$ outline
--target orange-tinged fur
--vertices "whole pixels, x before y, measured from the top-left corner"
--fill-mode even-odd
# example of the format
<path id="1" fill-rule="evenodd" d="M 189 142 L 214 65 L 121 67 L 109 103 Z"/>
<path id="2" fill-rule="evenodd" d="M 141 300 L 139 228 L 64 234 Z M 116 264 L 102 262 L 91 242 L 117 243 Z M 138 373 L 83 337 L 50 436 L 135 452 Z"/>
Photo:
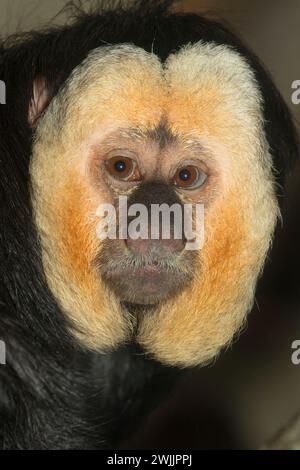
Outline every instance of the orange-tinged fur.
<path id="1" fill-rule="evenodd" d="M 93 273 L 91 266 L 96 255 L 98 243 L 95 237 L 96 226 L 95 222 L 88 224 L 86 220 L 86 215 L 91 213 L 91 207 L 85 199 L 89 191 L 84 181 L 81 181 L 73 175 L 68 177 L 66 184 L 56 196 L 61 202 L 59 209 L 60 213 L 60 217 L 55 228 L 56 230 L 56 236 L 60 241 L 61 255 L 62 261 L 68 269 L 68 275 L 72 278 L 73 276 L 80 285 L 84 285 Z"/>

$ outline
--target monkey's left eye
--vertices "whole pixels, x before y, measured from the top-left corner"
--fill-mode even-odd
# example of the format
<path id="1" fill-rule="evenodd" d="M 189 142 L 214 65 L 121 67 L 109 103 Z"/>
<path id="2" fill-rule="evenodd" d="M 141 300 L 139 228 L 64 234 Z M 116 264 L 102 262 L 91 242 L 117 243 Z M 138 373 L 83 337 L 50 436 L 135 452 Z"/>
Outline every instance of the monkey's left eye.
<path id="1" fill-rule="evenodd" d="M 175 185 L 179 188 L 184 189 L 196 189 L 203 185 L 207 178 L 207 174 L 203 171 L 197 167 L 192 165 L 187 165 L 187 166 L 179 168 L 176 172 L 173 180 Z"/>
<path id="2" fill-rule="evenodd" d="M 125 181 L 137 181 L 141 180 L 141 176 L 136 163 L 133 159 L 127 157 L 121 156 L 114 156 L 106 161 L 105 166 L 106 164 L 106 169 L 111 176 L 120 180 Z"/>

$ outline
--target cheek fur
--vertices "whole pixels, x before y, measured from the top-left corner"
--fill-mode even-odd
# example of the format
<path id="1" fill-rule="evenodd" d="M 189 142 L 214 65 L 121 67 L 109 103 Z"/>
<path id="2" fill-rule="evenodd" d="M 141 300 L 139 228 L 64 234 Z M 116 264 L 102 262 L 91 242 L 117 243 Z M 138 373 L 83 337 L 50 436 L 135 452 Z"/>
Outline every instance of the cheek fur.
<path id="1" fill-rule="evenodd" d="M 93 198 L 86 185 L 80 181 L 76 175 L 68 176 L 66 183 L 52 196 L 50 192 L 44 195 L 42 204 L 35 203 L 36 220 L 41 242 L 44 268 L 48 283 L 60 306 L 71 322 L 71 328 L 74 334 L 89 348 L 100 350 L 104 350 L 125 341 L 130 334 L 132 327 L 131 318 L 122 316 L 119 302 L 103 285 L 93 266 L 93 262 L 100 247 L 99 241 L 96 236 L 96 225 L 97 221 L 94 216 L 96 209 L 92 202 Z"/>
<path id="2" fill-rule="evenodd" d="M 91 267 L 97 253 L 98 245 L 95 237 L 96 231 L 95 209 L 88 199 L 88 193 L 86 185 L 82 182 L 77 181 L 75 177 L 71 178 L 69 177 L 66 185 L 57 195 L 57 200 L 61 201 L 60 205 L 53 208 L 53 213 L 56 211 L 60 214 L 56 221 L 56 226 L 53 228 L 59 241 L 60 256 L 62 262 L 66 267 L 69 277 L 83 286 L 89 285 L 88 278 L 91 278 Z"/>

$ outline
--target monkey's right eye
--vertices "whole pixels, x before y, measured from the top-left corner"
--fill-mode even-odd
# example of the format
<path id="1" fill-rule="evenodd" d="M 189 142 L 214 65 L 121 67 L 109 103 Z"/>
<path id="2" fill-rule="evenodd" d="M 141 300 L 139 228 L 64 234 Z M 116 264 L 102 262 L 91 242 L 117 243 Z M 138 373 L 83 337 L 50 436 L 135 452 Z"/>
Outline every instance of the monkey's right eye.
<path id="1" fill-rule="evenodd" d="M 106 169 L 109 174 L 115 178 L 124 181 L 130 181 L 128 182 L 137 181 L 141 181 L 141 175 L 137 166 L 136 162 L 132 159 L 127 157 L 121 156 L 114 156 L 106 161 L 105 166 L 106 164 Z"/>

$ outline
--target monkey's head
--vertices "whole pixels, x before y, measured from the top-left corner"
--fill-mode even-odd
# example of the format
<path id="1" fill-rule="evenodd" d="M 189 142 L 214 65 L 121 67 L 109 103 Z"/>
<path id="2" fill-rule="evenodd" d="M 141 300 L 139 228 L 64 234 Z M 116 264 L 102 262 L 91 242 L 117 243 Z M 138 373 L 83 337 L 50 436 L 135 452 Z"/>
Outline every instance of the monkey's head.
<path id="1" fill-rule="evenodd" d="M 30 169 L 34 218 L 40 242 L 43 265 L 48 284 L 62 311 L 71 321 L 73 334 L 87 347 L 102 351 L 133 339 L 155 358 L 165 363 L 183 366 L 201 364 L 211 360 L 242 326 L 253 302 L 256 283 L 269 249 L 279 213 L 276 189 L 277 179 L 282 173 L 285 158 L 293 154 L 296 146 L 293 126 L 287 109 L 272 83 L 254 56 L 221 26 L 196 16 L 160 13 L 149 18 L 148 32 L 156 24 L 158 33 L 141 39 L 138 31 L 124 34 L 124 38 L 102 38 L 112 44 L 95 47 L 77 64 L 51 101 L 44 76 L 36 76 L 29 111 L 29 122 L 36 127 Z M 177 238 L 171 230 L 170 238 L 122 237 L 100 239 L 99 234 L 99 208 L 106 204 L 116 209 L 116 233 L 119 234 L 121 208 L 118 201 L 126 199 L 129 208 L 140 203 L 149 213 L 154 204 L 177 205 L 183 209 L 187 205 L 204 207 L 203 223 L 199 228 L 193 216 L 193 235 L 204 234 L 203 244 L 196 249 L 190 249 L 187 235 Z M 131 17 L 133 31 L 146 14 L 136 11 Z M 147 231 L 151 232 L 153 221 L 149 220 Z M 122 20 L 116 15 L 114 24 Z M 129 212 L 128 225 L 133 214 Z"/>

